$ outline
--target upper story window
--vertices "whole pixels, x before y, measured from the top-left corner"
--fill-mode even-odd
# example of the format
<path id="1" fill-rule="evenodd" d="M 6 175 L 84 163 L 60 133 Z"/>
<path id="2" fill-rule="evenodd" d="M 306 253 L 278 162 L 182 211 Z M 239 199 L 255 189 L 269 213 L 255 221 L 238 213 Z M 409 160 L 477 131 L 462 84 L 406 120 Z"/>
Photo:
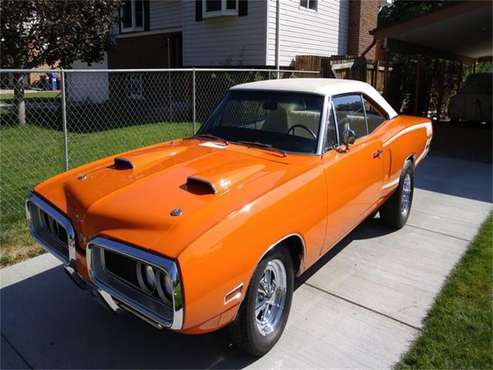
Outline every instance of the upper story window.
<path id="1" fill-rule="evenodd" d="M 120 13 L 121 23 L 121 31 L 125 32 L 144 31 L 144 0 L 125 0 L 122 5 Z"/>
<path id="2" fill-rule="evenodd" d="M 203 12 L 202 16 L 205 18 L 209 17 L 224 16 L 238 16 L 239 14 L 238 10 L 239 10 L 239 0 L 202 0 L 202 8 Z"/>
<path id="3" fill-rule="evenodd" d="M 300 6 L 304 8 L 310 9 L 316 11 L 317 11 L 318 7 L 318 0 L 300 0 Z"/>

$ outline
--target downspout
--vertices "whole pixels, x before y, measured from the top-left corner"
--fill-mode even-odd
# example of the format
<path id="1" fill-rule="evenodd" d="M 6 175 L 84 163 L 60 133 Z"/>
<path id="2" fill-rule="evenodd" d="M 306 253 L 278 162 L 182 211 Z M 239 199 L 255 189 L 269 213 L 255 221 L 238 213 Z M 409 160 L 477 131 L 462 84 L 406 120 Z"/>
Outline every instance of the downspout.
<path id="1" fill-rule="evenodd" d="M 275 58 L 276 62 L 277 78 L 278 80 L 280 77 L 280 0 L 276 0 L 276 45 Z"/>

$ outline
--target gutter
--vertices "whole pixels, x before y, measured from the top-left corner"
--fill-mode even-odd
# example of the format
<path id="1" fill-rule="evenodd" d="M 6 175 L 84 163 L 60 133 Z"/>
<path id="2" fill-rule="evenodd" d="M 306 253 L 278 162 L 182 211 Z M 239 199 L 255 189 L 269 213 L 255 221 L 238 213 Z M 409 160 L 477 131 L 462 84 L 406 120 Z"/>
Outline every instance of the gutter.
<path id="1" fill-rule="evenodd" d="M 280 77 L 280 0 L 276 0 L 276 43 L 275 58 L 276 62 L 277 78 L 278 80 Z"/>

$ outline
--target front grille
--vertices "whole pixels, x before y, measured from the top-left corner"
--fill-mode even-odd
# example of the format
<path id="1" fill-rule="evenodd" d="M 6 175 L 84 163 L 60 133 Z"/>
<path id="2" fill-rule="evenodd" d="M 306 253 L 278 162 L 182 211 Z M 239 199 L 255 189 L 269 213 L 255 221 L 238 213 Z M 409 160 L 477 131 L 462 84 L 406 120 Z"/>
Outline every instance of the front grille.
<path id="1" fill-rule="evenodd" d="M 27 216 L 31 233 L 34 238 L 49 252 L 66 264 L 70 263 L 71 255 L 70 249 L 73 247 L 74 237 L 74 232 L 69 220 L 50 205 L 35 195 L 31 194 L 26 203 Z"/>
<path id="2" fill-rule="evenodd" d="M 108 250 L 104 250 L 104 260 L 106 269 L 110 272 L 116 276 L 129 283 L 135 287 L 138 287 L 138 281 L 136 273 L 137 269 L 137 261 L 129 258 L 121 254 L 113 252 Z"/>

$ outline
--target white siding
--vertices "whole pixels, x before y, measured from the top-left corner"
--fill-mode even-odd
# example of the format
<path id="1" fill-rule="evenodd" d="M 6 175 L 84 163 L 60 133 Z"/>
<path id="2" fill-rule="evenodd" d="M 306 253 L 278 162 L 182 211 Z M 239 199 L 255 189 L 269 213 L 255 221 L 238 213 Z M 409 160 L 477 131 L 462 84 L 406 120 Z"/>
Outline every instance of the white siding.
<path id="1" fill-rule="evenodd" d="M 150 21 L 149 25 L 150 31 L 163 29 L 174 28 L 180 28 L 182 24 L 182 2 L 179 0 L 154 0 L 150 2 L 150 7 L 149 11 L 150 15 Z"/>
<path id="2" fill-rule="evenodd" d="M 250 0 L 248 6 L 248 15 L 241 17 L 236 16 L 205 19 L 199 22 L 195 21 L 195 1 L 186 0 L 182 3 L 183 7 L 183 66 L 222 66 L 226 65 L 239 66 L 249 66 L 266 65 L 266 47 L 267 5 L 264 0 Z"/>
<path id="3" fill-rule="evenodd" d="M 281 0 L 280 23 L 280 66 L 289 66 L 293 64 L 296 55 L 314 55 L 325 56 L 345 54 L 347 49 L 349 0 L 319 0 L 317 12 L 300 6 L 300 0 Z M 267 50 L 267 66 L 275 65 L 276 35 L 276 0 L 268 0 Z"/>

